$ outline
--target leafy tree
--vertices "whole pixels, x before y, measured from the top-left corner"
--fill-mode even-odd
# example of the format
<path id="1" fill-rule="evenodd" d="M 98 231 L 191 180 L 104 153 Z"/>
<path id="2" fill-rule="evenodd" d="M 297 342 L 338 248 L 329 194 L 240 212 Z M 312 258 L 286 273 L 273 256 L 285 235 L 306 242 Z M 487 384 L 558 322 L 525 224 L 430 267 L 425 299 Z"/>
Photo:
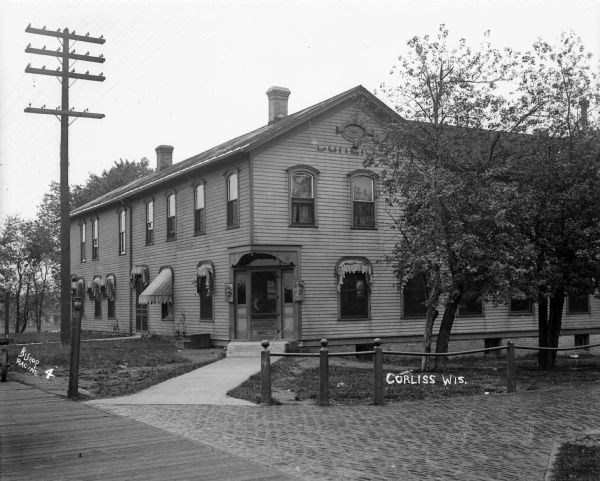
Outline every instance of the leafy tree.
<path id="1" fill-rule="evenodd" d="M 139 162 L 120 159 L 119 161 L 115 161 L 113 166 L 108 170 L 103 170 L 102 175 L 91 174 L 84 184 L 72 187 L 72 208 L 79 207 L 117 188 L 127 184 L 152 172 L 152 170 L 149 166 L 149 160 L 143 157 Z"/>
<path id="2" fill-rule="evenodd" d="M 392 101 L 403 120 L 391 122 L 379 136 L 374 137 L 367 164 L 380 167 L 382 192 L 399 235 L 389 260 L 393 263 L 401 285 L 410 277 L 423 274 L 428 289 L 424 347 L 429 353 L 433 324 L 437 315 L 437 307 L 441 301 L 444 309 L 435 352 L 447 352 L 450 333 L 461 300 L 466 296 L 504 301 L 528 270 L 521 267 L 528 264 L 531 252 L 509 213 L 517 193 L 514 183 L 506 180 L 511 158 L 515 155 L 514 142 L 510 135 L 522 120 L 517 121 L 507 132 L 500 131 L 506 117 L 507 103 L 499 88 L 503 82 L 511 80 L 516 57 L 511 50 L 498 51 L 485 42 L 475 53 L 462 39 L 455 48 L 448 44 L 448 31 L 442 24 L 436 38 L 415 37 L 408 42 L 409 50 L 392 72 L 396 78 L 395 86 L 384 85 L 383 90 Z M 525 119 L 534 112 L 527 111 L 522 115 Z"/>
<path id="3" fill-rule="evenodd" d="M 557 347 L 562 323 L 565 295 L 589 295 L 600 283 L 600 216 L 597 209 L 600 204 L 600 143 L 597 112 L 600 101 L 598 74 L 592 69 L 591 56 L 573 33 L 564 33 L 555 46 L 541 40 L 535 42 L 532 50 L 522 55 L 517 101 L 514 110 L 535 109 L 536 115 L 529 118 L 521 126 L 524 132 L 536 132 L 531 138 L 528 160 L 513 167 L 519 178 L 520 192 L 523 208 L 519 214 L 522 222 L 522 228 L 535 248 L 536 258 L 536 292 L 538 303 L 539 347 Z M 555 366 L 556 352 L 540 351 L 538 358 L 540 368 L 551 368 Z"/>

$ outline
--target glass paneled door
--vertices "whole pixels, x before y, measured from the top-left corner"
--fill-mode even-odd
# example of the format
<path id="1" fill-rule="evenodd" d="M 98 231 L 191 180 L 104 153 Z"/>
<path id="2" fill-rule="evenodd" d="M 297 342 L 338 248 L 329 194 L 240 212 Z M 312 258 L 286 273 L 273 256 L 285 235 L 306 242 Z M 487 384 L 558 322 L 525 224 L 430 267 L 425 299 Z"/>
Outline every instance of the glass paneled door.
<path id="1" fill-rule="evenodd" d="M 250 318 L 250 334 L 251 340 L 273 339 L 277 338 L 281 328 L 280 276 L 279 271 L 273 270 L 250 271 L 251 279 L 251 295 L 249 300 Z"/>

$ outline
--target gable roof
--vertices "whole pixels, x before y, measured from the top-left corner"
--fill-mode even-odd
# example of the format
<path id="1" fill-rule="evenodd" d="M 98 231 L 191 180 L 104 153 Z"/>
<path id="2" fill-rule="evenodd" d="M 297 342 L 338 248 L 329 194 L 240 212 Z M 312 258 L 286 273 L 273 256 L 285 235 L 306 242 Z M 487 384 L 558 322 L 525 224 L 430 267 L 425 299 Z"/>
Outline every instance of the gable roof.
<path id="1" fill-rule="evenodd" d="M 116 203 L 150 189 L 165 181 L 177 178 L 198 167 L 224 160 L 240 153 L 246 153 L 276 138 L 303 123 L 351 98 L 363 97 L 386 115 L 398 117 L 395 112 L 361 85 L 353 88 L 277 121 L 235 138 L 206 151 L 135 180 L 73 210 L 70 215 L 74 217 L 86 213 L 95 209 Z"/>

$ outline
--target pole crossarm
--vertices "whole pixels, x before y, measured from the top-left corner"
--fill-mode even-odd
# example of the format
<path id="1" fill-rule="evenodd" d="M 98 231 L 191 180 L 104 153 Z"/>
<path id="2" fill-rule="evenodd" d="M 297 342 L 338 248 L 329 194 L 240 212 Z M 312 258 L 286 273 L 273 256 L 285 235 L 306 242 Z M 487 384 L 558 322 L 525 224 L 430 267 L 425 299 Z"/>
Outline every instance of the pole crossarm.
<path id="1" fill-rule="evenodd" d="M 84 35 L 79 35 L 74 33 L 65 32 L 58 29 L 55 31 L 47 30 L 45 27 L 41 29 L 32 27 L 28 25 L 25 31 L 29 33 L 48 36 L 65 39 L 66 38 L 76 41 L 88 42 L 89 43 L 104 44 L 106 40 L 102 37 L 92 37 L 88 34 Z"/>
<path id="2" fill-rule="evenodd" d="M 100 119 L 104 118 L 105 114 L 98 113 L 94 113 L 82 111 L 65 111 L 60 109 L 56 109 L 36 108 L 28 107 L 24 109 L 24 112 L 29 113 L 45 114 L 54 115 L 65 115 L 71 117 L 80 117 Z"/>
<path id="3" fill-rule="evenodd" d="M 59 50 L 51 50 L 36 48 L 28 46 L 25 50 L 26 53 L 36 54 L 50 56 L 58 57 L 63 58 L 65 54 Z M 81 54 L 69 53 L 66 56 L 71 59 L 85 61 L 100 63 L 106 62 L 104 56 L 92 56 L 85 54 L 86 55 Z"/>
<path id="4" fill-rule="evenodd" d="M 50 70 L 43 68 L 35 68 L 27 66 L 25 70 L 26 73 L 38 74 L 59 77 L 66 77 L 70 78 L 87 80 L 96 81 L 104 81 L 105 77 L 101 74 L 99 75 L 95 75 L 85 74 L 73 72 L 63 72 L 60 70 Z"/>

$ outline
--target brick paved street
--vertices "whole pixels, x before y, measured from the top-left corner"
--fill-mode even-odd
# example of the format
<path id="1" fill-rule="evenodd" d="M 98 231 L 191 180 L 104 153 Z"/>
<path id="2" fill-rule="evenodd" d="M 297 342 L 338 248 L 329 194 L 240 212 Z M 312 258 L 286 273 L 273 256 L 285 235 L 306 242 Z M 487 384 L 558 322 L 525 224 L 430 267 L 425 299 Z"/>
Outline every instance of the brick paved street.
<path id="1" fill-rule="evenodd" d="M 380 407 L 370 406 L 319 407 L 311 405 L 288 405 L 264 407 L 184 405 L 105 406 L 112 412 L 131 417 L 166 430 L 210 445 L 297 477 L 308 480 L 367 480 L 371 479 L 412 480 L 543 480 L 554 442 L 566 436 L 586 430 L 600 428 L 600 384 L 570 390 L 562 389 L 519 393 L 511 395 L 480 396 L 433 401 L 405 402 Z"/>

